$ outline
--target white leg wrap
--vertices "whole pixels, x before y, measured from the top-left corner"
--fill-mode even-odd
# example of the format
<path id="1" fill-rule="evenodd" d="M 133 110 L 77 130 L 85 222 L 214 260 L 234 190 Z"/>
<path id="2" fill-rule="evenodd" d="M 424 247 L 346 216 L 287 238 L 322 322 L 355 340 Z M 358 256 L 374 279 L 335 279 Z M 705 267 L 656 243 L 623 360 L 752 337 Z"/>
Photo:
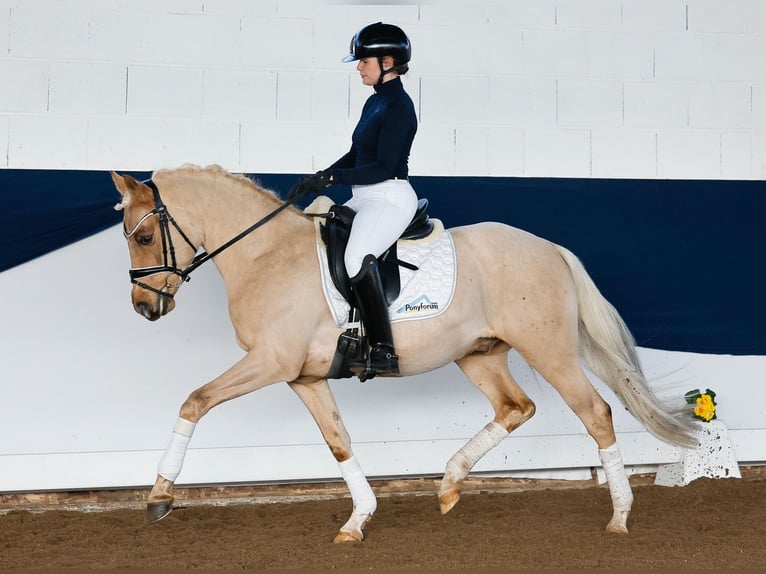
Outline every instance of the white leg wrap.
<path id="1" fill-rule="evenodd" d="M 606 477 L 612 500 L 614 511 L 630 511 L 632 504 L 633 496 L 620 452 L 617 443 L 616 443 L 606 449 L 599 449 L 599 455 Z"/>
<path id="2" fill-rule="evenodd" d="M 490 450 L 498 445 L 509 433 L 506 429 L 494 421 L 488 424 L 463 446 L 449 461 L 446 467 L 445 475 L 455 478 L 458 482 L 464 479 L 476 463 Z"/>
<path id="3" fill-rule="evenodd" d="M 158 474 L 169 481 L 174 482 L 180 473 L 183 463 L 187 447 L 193 433 L 196 424 L 184 419 L 180 418 L 176 422 L 170 442 L 158 465 Z"/>
<path id="4" fill-rule="evenodd" d="M 376 498 L 356 458 L 353 456 L 349 459 L 339 463 L 341 473 L 349 489 L 353 503 L 353 510 L 354 514 L 371 515 L 375 512 L 377 505 Z"/>

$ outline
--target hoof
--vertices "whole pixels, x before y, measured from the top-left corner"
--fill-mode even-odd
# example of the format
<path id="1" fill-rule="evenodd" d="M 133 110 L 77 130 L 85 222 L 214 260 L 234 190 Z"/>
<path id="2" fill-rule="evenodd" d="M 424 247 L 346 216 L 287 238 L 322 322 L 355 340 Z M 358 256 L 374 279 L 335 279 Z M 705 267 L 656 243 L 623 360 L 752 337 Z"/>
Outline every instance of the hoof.
<path id="1" fill-rule="evenodd" d="M 628 511 L 615 511 L 614 515 L 606 527 L 606 531 L 610 533 L 627 534 L 628 532 L 627 525 Z"/>
<path id="2" fill-rule="evenodd" d="M 452 490 L 441 494 L 439 497 L 440 509 L 442 515 L 446 515 L 456 505 L 460 498 L 460 494 L 458 490 Z"/>
<path id="3" fill-rule="evenodd" d="M 156 503 L 148 503 L 146 510 L 146 524 L 148 525 L 156 523 L 167 517 L 172 511 L 172 500 L 170 501 L 164 501 Z"/>
<path id="4" fill-rule="evenodd" d="M 352 542 L 360 542 L 364 539 L 353 533 L 344 531 L 340 531 L 334 538 L 333 542 L 337 544 L 339 543 Z"/>

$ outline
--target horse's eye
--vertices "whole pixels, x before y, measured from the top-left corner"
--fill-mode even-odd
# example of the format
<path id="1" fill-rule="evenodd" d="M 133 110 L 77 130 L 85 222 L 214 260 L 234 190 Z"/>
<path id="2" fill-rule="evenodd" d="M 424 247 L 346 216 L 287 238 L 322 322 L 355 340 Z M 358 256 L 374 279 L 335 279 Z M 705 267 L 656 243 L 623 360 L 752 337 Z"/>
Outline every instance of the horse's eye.
<path id="1" fill-rule="evenodd" d="M 146 246 L 151 245 L 153 242 L 153 234 L 147 234 L 145 235 L 141 235 L 137 236 L 136 240 L 139 245 Z"/>

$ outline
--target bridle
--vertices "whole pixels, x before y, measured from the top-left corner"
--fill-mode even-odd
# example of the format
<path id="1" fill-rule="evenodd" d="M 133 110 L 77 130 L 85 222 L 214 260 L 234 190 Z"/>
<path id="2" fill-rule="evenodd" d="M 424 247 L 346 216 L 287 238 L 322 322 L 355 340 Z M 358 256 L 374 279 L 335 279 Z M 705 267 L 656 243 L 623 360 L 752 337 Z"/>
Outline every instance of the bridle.
<path id="1" fill-rule="evenodd" d="M 269 221 L 293 203 L 291 202 L 284 203 L 242 232 L 210 253 L 203 251 L 197 254 L 189 265 L 184 269 L 179 268 L 176 259 L 175 249 L 170 231 L 171 224 L 196 254 L 198 248 L 191 241 L 171 215 L 161 198 L 158 188 L 151 178 L 142 182 L 152 190 L 154 201 L 154 208 L 140 219 L 130 232 L 123 221 L 123 233 L 127 240 L 135 234 L 145 221 L 156 215 L 159 219 L 163 256 L 163 264 L 161 265 L 128 269 L 131 283 L 161 296 L 172 299 L 174 295 L 169 289 L 177 289 L 185 282 L 190 281 L 190 274 L 203 264 Z M 165 286 L 161 289 L 155 288 L 139 280 L 149 276 L 165 272 L 169 273 Z M 176 276 L 180 279 L 177 284 L 172 284 L 169 280 L 171 276 Z"/>

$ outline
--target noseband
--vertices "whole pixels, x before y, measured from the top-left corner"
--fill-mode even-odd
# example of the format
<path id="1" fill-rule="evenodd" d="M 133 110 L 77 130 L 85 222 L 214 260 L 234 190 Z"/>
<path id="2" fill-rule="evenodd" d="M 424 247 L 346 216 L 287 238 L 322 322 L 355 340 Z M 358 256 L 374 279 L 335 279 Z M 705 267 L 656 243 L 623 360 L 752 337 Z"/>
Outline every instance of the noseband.
<path id="1" fill-rule="evenodd" d="M 198 248 L 190 240 L 170 214 L 162 200 L 158 188 L 151 178 L 142 182 L 152 190 L 155 208 L 143 216 L 130 232 L 123 221 L 123 233 L 127 240 L 133 236 L 145 221 L 151 217 L 159 216 L 163 255 L 163 265 L 137 268 L 131 268 L 129 272 L 131 283 L 161 296 L 172 299 L 174 295 L 165 289 L 179 288 L 181 284 L 190 280 L 190 274 L 200 266 L 269 221 L 279 213 L 290 206 L 292 202 L 284 203 L 242 232 L 210 253 L 203 251 L 197 254 L 187 268 L 181 269 L 177 266 L 175 251 L 170 230 L 171 224 L 196 254 Z M 152 275 L 165 272 L 169 273 L 168 279 L 175 274 L 180 280 L 175 286 L 166 280 L 165 288 L 157 289 L 139 280 Z"/>

